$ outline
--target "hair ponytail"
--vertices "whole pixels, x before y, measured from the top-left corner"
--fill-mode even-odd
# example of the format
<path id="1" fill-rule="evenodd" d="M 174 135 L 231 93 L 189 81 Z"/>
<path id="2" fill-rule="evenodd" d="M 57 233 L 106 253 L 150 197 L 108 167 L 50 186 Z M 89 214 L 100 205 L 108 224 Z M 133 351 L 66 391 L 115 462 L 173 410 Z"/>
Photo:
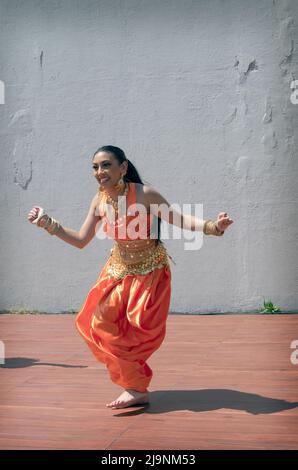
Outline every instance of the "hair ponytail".
<path id="1" fill-rule="evenodd" d="M 126 158 L 127 162 L 128 162 L 128 166 L 126 175 L 124 175 L 124 180 L 128 182 L 133 182 L 137 183 L 144 184 L 137 170 L 130 160 Z"/>

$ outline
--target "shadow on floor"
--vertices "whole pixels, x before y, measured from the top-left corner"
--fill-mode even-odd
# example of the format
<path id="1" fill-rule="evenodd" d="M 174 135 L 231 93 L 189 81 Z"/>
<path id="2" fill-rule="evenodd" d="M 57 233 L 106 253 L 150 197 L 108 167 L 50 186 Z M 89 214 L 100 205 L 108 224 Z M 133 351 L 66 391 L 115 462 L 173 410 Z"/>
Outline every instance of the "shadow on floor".
<path id="1" fill-rule="evenodd" d="M 124 409 L 114 410 L 122 413 L 117 416 L 131 415 L 145 413 L 152 413 L 150 414 L 187 410 L 197 412 L 202 412 L 215 410 L 224 408 L 228 409 L 241 410 L 254 415 L 263 414 L 269 414 L 291 409 L 298 407 L 298 402 L 288 402 L 284 400 L 266 397 L 260 395 L 244 392 L 228 389 L 202 389 L 198 390 L 176 390 L 154 391 L 150 392 L 150 403 L 140 408 L 141 404 L 134 411 L 124 412 Z M 133 408 L 127 406 L 127 410 Z"/>
<path id="2" fill-rule="evenodd" d="M 37 359 L 27 358 L 21 357 L 17 357 L 15 358 L 5 358 L 5 363 L 0 365 L 1 368 L 7 368 L 11 369 L 16 368 L 22 368 L 34 366 L 47 365 L 59 367 L 70 368 L 85 368 L 89 366 L 75 365 L 63 364 L 55 363 L 39 362 L 39 360 Z"/>

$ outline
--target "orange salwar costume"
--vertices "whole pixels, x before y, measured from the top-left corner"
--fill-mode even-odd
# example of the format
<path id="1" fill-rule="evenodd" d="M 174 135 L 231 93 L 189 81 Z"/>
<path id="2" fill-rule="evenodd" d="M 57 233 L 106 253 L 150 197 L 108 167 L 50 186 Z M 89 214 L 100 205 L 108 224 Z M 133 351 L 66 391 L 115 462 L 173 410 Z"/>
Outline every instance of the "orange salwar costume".
<path id="1" fill-rule="evenodd" d="M 110 256 L 103 268 L 95 284 L 90 290 L 84 303 L 77 315 L 75 325 L 94 355 L 96 359 L 106 364 L 111 380 L 125 389 L 132 389 L 145 393 L 153 375 L 152 371 L 146 361 L 163 342 L 166 332 L 166 322 L 170 304 L 171 288 L 171 272 L 166 249 L 162 243 L 150 237 L 152 215 L 148 213 L 146 223 L 150 228 L 146 229 L 147 239 L 139 239 L 133 240 L 126 236 L 124 240 L 117 237 L 123 219 L 125 225 L 135 218 L 128 213 L 117 220 L 113 227 L 115 243 Z M 136 202 L 136 184 L 128 181 L 127 206 L 129 210 Z M 107 218 L 103 216 L 104 230 L 108 235 L 111 226 Z"/>

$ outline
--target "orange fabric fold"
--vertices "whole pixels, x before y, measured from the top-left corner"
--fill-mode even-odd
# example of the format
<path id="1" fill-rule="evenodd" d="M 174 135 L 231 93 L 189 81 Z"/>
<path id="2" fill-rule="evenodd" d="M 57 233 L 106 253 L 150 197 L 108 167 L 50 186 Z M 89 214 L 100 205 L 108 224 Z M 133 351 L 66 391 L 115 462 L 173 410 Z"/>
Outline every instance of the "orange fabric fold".
<path id="1" fill-rule="evenodd" d="M 110 377 L 113 382 L 126 389 L 132 389 L 142 392 L 147 391 L 154 372 L 145 361 L 159 348 L 163 341 L 166 333 L 166 322 L 170 305 L 171 291 L 171 271 L 169 266 L 157 268 L 145 275 L 127 275 L 122 279 L 118 280 L 109 277 L 107 272 L 109 259 L 102 270 L 95 284 L 89 292 L 84 303 L 76 317 L 75 324 L 78 331 L 82 336 L 97 360 L 104 363 L 107 367 Z M 135 190 L 134 183 L 129 183 L 128 203 L 135 202 Z"/>

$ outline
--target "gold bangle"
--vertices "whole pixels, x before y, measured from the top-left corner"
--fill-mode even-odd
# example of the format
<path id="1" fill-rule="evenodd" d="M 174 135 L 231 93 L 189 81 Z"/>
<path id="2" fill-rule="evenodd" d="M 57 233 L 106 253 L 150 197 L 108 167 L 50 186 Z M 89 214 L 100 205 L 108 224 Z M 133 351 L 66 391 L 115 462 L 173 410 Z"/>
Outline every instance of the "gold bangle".
<path id="1" fill-rule="evenodd" d="M 45 224 L 43 228 L 47 229 L 50 225 L 51 223 L 51 219 L 48 215 L 48 217 Z"/>
<path id="2" fill-rule="evenodd" d="M 55 219 L 49 216 L 50 222 L 51 223 L 46 225 L 48 226 L 44 227 L 50 235 L 53 235 L 57 233 L 60 227 L 60 223 Z"/>
<path id="3" fill-rule="evenodd" d="M 46 213 L 41 216 L 36 224 L 39 227 L 43 228 L 45 227 L 40 224 L 40 223 L 44 218 L 46 221 L 46 225 L 47 225 L 49 218 L 49 217 Z"/>
<path id="4" fill-rule="evenodd" d="M 54 228 L 50 234 L 52 235 L 56 234 L 59 230 L 61 226 L 59 222 L 56 222 Z"/>
<path id="5" fill-rule="evenodd" d="M 224 233 L 224 231 L 220 231 L 217 226 L 216 222 L 210 219 L 209 219 L 205 221 L 203 227 L 203 232 L 205 235 L 209 235 L 222 236 Z"/>

